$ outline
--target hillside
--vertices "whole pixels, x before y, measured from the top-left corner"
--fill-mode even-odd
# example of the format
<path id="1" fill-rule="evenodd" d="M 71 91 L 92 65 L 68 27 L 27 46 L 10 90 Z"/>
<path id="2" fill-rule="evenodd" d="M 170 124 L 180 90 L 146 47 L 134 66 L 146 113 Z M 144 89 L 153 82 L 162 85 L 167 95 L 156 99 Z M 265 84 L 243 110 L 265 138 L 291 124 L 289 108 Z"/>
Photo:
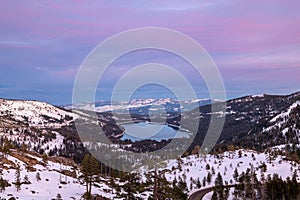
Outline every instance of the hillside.
<path id="1" fill-rule="evenodd" d="M 223 130 L 218 142 L 220 147 L 224 148 L 230 144 L 246 148 L 254 148 L 258 150 L 263 150 L 269 147 L 280 145 L 288 144 L 292 142 L 299 144 L 299 142 L 294 138 L 299 137 L 299 116 L 300 112 L 299 110 L 300 92 L 285 96 L 275 95 L 265 95 L 247 96 L 227 101 L 226 116 Z M 200 107 L 200 119 L 199 128 L 195 139 L 191 147 L 192 148 L 197 145 L 201 145 L 202 142 L 208 127 L 211 114 L 210 111 L 210 105 Z M 187 121 L 193 121 L 198 110 L 183 114 Z M 284 137 L 282 133 L 287 133 L 289 129 L 289 137 Z"/>
<path id="2" fill-rule="evenodd" d="M 27 152 L 13 150 L 7 154 L 0 153 L 1 162 L 0 164 L 1 180 L 7 181 L 7 187 L 3 188 L 1 187 L 1 191 L 0 195 L 1 199 L 9 199 L 13 197 L 17 199 L 25 200 L 38 199 L 56 199 L 59 194 L 62 199 L 80 199 L 85 191 L 85 187 L 82 180 L 78 179 L 80 175 L 79 166 L 72 161 L 72 160 L 60 157 L 50 157 L 44 160 L 42 156 L 36 153 L 27 151 Z M 110 188 L 104 183 L 108 181 L 102 177 L 102 182 L 96 187 L 92 188 L 97 194 L 110 197 L 110 193 L 106 191 Z M 18 169 L 20 172 L 20 185 L 18 189 L 16 182 L 17 181 L 16 176 Z"/>

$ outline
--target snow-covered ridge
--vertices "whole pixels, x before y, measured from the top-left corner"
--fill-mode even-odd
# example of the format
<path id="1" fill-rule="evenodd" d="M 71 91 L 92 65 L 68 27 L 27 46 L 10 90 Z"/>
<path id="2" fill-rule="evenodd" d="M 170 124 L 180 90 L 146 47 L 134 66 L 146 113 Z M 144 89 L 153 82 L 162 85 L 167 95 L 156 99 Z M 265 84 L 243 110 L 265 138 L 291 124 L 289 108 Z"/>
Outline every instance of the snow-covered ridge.
<path id="1" fill-rule="evenodd" d="M 293 109 L 300 105 L 300 101 L 297 101 L 291 105 L 287 110 L 287 111 L 281 113 L 270 120 L 270 122 L 276 122 L 279 118 L 283 118 L 288 117 Z"/>
<path id="2" fill-rule="evenodd" d="M 263 132 L 267 132 L 272 130 L 278 128 L 280 129 L 283 136 L 287 133 L 290 128 L 291 128 L 294 130 L 295 130 L 295 126 L 294 123 L 292 127 L 287 125 L 286 123 L 290 114 L 294 108 L 295 110 L 295 108 L 300 105 L 300 101 L 297 101 L 295 102 L 287 108 L 288 109 L 284 111 L 279 114 L 278 114 L 269 121 L 273 124 L 272 125 L 264 128 L 263 131 Z"/>
<path id="3" fill-rule="evenodd" d="M 69 119 L 66 121 L 70 121 L 74 117 L 73 113 L 59 108 L 44 102 L 32 101 L 14 100 L 10 100 L 0 99 L 0 116 L 5 116 L 9 115 L 10 116 L 17 121 L 27 121 L 30 125 L 35 126 L 40 125 L 44 125 L 51 123 L 62 122 L 66 120 L 64 119 Z"/>
<path id="4" fill-rule="evenodd" d="M 201 99 L 183 100 L 184 101 L 175 100 L 170 98 L 162 99 L 157 99 L 150 98 L 146 99 L 133 99 L 129 101 L 101 101 L 94 103 L 95 102 L 85 103 L 81 103 L 73 105 L 68 105 L 63 108 L 70 109 L 76 109 L 92 111 L 101 112 L 106 112 L 110 111 L 121 110 L 144 107 L 147 106 L 151 106 L 152 110 L 162 109 L 161 108 L 161 106 L 165 106 L 167 104 L 181 105 L 182 109 L 182 105 L 191 104 L 195 104 L 195 106 L 199 106 L 200 103 L 209 102 L 210 102 L 210 99 L 205 98 Z M 192 109 L 195 107 L 191 108 Z"/>
<path id="5" fill-rule="evenodd" d="M 255 98 L 262 98 L 266 95 L 264 94 L 259 94 L 257 95 L 253 95 L 250 97 Z"/>
<path id="6" fill-rule="evenodd" d="M 27 149 L 41 153 L 46 153 L 50 155 L 62 155 L 71 154 L 74 152 L 67 152 L 64 141 L 66 134 L 72 133 L 73 129 L 66 129 L 66 127 L 72 127 L 75 119 L 79 118 L 84 119 L 88 118 L 87 114 L 81 113 L 79 112 L 75 113 L 49 104 L 45 102 L 17 100 L 12 100 L 0 99 L 0 139 L 5 138 L 17 146 L 26 145 Z M 69 146 L 75 146 L 74 141 L 68 143 Z"/>

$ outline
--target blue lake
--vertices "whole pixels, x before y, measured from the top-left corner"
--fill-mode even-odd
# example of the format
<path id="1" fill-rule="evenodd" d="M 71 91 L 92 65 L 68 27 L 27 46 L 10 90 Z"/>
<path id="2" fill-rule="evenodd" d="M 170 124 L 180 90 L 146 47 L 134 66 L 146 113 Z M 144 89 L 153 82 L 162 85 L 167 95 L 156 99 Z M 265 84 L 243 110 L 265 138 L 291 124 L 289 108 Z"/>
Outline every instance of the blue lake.
<path id="1" fill-rule="evenodd" d="M 180 130 L 175 130 L 175 129 L 165 124 L 148 123 L 144 122 L 140 122 L 138 123 L 122 124 L 122 126 L 125 130 L 125 134 L 121 137 L 121 140 L 125 140 L 127 139 L 133 141 L 139 141 L 149 139 L 158 141 L 171 139 L 176 138 L 188 138 L 191 134 L 187 132 L 179 129 Z"/>

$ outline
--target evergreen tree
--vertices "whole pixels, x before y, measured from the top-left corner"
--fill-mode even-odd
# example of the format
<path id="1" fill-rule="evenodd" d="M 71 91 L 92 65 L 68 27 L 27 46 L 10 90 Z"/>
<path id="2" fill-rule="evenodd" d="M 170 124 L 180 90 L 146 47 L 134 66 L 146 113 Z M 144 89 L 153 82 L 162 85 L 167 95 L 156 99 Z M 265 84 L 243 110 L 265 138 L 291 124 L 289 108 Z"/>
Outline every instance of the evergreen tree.
<path id="1" fill-rule="evenodd" d="M 207 163 L 205 169 L 208 170 L 210 169 L 210 165 L 208 164 Z"/>
<path id="2" fill-rule="evenodd" d="M 197 179 L 196 185 L 199 190 L 201 187 L 201 183 L 199 177 Z"/>
<path id="3" fill-rule="evenodd" d="M 1 148 L 1 152 L 5 153 L 4 154 L 4 156 L 6 159 L 8 154 L 9 156 L 10 151 L 11 147 L 12 149 L 12 144 L 11 143 L 8 139 L 4 139 L 2 143 L 3 143 Z"/>
<path id="4" fill-rule="evenodd" d="M 122 182 L 121 186 L 117 186 L 116 191 L 117 189 L 117 198 L 120 198 L 126 200 L 136 200 L 141 199 L 135 196 L 137 196 L 136 194 L 143 192 L 143 186 L 140 182 L 140 177 L 135 173 L 129 173 L 120 179 L 121 184 Z"/>
<path id="5" fill-rule="evenodd" d="M 224 192 L 224 188 L 223 179 L 220 173 L 220 171 L 217 175 L 217 176 L 215 180 L 215 184 L 214 191 L 212 199 L 225 200 L 226 198 L 226 194 Z"/>
<path id="6" fill-rule="evenodd" d="M 254 195 L 255 195 L 254 191 L 253 182 L 251 182 L 251 173 L 249 168 L 247 168 L 244 178 L 244 189 L 245 197 L 250 199 L 254 199 Z"/>
<path id="7" fill-rule="evenodd" d="M 39 172 L 37 172 L 36 175 L 36 180 L 39 181 L 41 180 L 41 177 Z"/>
<path id="8" fill-rule="evenodd" d="M 295 174 L 292 179 L 292 180 L 288 177 L 286 181 L 283 181 L 281 177 L 278 176 L 278 174 L 274 174 L 272 179 L 269 175 L 265 185 L 266 185 L 265 188 L 264 193 L 265 199 L 289 199 L 293 200 L 296 199 L 300 199 L 299 194 L 299 186 L 297 182 L 295 180 Z"/>
<path id="9" fill-rule="evenodd" d="M 171 199 L 174 192 L 171 183 L 167 181 L 166 176 L 165 178 L 164 172 L 155 170 L 154 171 L 147 174 L 147 182 L 146 184 L 148 189 L 147 190 L 151 192 L 152 192 L 150 199 L 158 200 L 165 199 Z M 178 185 L 177 179 L 173 180 L 173 186 L 177 183 Z M 180 177 L 179 183 L 182 179 Z"/>
<path id="10" fill-rule="evenodd" d="M 219 187 L 217 186 L 223 186 L 223 179 L 221 174 L 220 173 L 219 171 L 215 180 L 215 186 Z"/>
<path id="11" fill-rule="evenodd" d="M 233 177 L 236 182 L 238 181 L 238 176 L 239 176 L 237 168 L 235 168 L 234 172 Z"/>
<path id="12" fill-rule="evenodd" d="M 173 197 L 170 199 L 175 200 L 186 200 L 188 197 L 187 193 L 188 193 L 186 181 L 185 183 L 184 181 L 180 179 L 178 182 L 178 184 L 173 184 L 173 188 L 171 197 Z"/>
<path id="13" fill-rule="evenodd" d="M 215 170 L 213 166 L 212 165 L 211 170 L 212 175 L 215 175 Z"/>
<path id="14" fill-rule="evenodd" d="M 62 200 L 62 198 L 61 194 L 58 193 L 56 197 L 56 200 Z"/>
<path id="15" fill-rule="evenodd" d="M 15 174 L 15 186 L 17 190 L 17 191 L 21 190 L 21 183 L 20 172 L 20 168 L 19 164 L 17 164 L 17 168 Z"/>
<path id="16" fill-rule="evenodd" d="M 206 177 L 204 175 L 202 182 L 203 187 L 207 186 L 206 185 Z"/>
<path id="17" fill-rule="evenodd" d="M 179 171 L 182 171 L 182 166 L 183 162 L 181 158 L 179 157 L 177 160 L 178 167 Z"/>
<path id="18" fill-rule="evenodd" d="M 8 184 L 9 185 L 7 180 L 3 179 L 2 175 L 1 177 L 0 175 L 0 192 L 6 191 L 5 190 L 7 186 L 8 188 Z"/>
<path id="19" fill-rule="evenodd" d="M 81 164 L 81 168 L 82 176 L 79 178 L 82 178 L 86 184 L 86 193 L 84 194 L 84 198 L 88 200 L 92 198 L 91 191 L 92 193 L 92 187 L 93 183 L 97 181 L 98 176 L 100 172 L 100 166 L 98 160 L 95 159 L 92 155 L 88 154 L 86 154 Z"/>
<path id="20" fill-rule="evenodd" d="M 242 151 L 240 149 L 238 152 L 239 158 L 243 157 L 242 156 Z"/>
<path id="21" fill-rule="evenodd" d="M 206 180 L 207 178 L 207 183 L 210 184 L 212 180 L 212 176 L 210 172 L 208 172 L 207 176 Z"/>
<path id="22" fill-rule="evenodd" d="M 28 176 L 29 175 L 25 175 L 23 180 L 24 180 L 25 185 L 26 184 L 30 184 L 30 182 Z"/>

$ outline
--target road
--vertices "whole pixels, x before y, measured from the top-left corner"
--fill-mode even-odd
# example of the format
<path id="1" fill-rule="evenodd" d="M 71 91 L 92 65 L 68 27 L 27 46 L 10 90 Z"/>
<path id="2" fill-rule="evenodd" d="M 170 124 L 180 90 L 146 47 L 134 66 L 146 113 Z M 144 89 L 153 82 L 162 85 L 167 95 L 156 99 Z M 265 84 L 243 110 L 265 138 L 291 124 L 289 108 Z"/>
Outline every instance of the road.
<path id="1" fill-rule="evenodd" d="M 203 197 L 208 193 L 213 191 L 215 187 L 211 187 L 207 188 L 201 189 L 197 191 L 190 195 L 191 196 L 187 199 L 190 200 L 202 200 Z M 224 186 L 226 188 L 230 188 L 235 187 L 238 185 L 236 184 L 232 185 L 228 185 Z"/>
<path id="2" fill-rule="evenodd" d="M 188 199 L 189 200 L 202 200 L 203 197 L 208 193 L 212 191 L 213 191 L 214 187 L 208 187 L 210 188 L 201 189 L 195 192 L 191 195 L 190 196 Z"/>

